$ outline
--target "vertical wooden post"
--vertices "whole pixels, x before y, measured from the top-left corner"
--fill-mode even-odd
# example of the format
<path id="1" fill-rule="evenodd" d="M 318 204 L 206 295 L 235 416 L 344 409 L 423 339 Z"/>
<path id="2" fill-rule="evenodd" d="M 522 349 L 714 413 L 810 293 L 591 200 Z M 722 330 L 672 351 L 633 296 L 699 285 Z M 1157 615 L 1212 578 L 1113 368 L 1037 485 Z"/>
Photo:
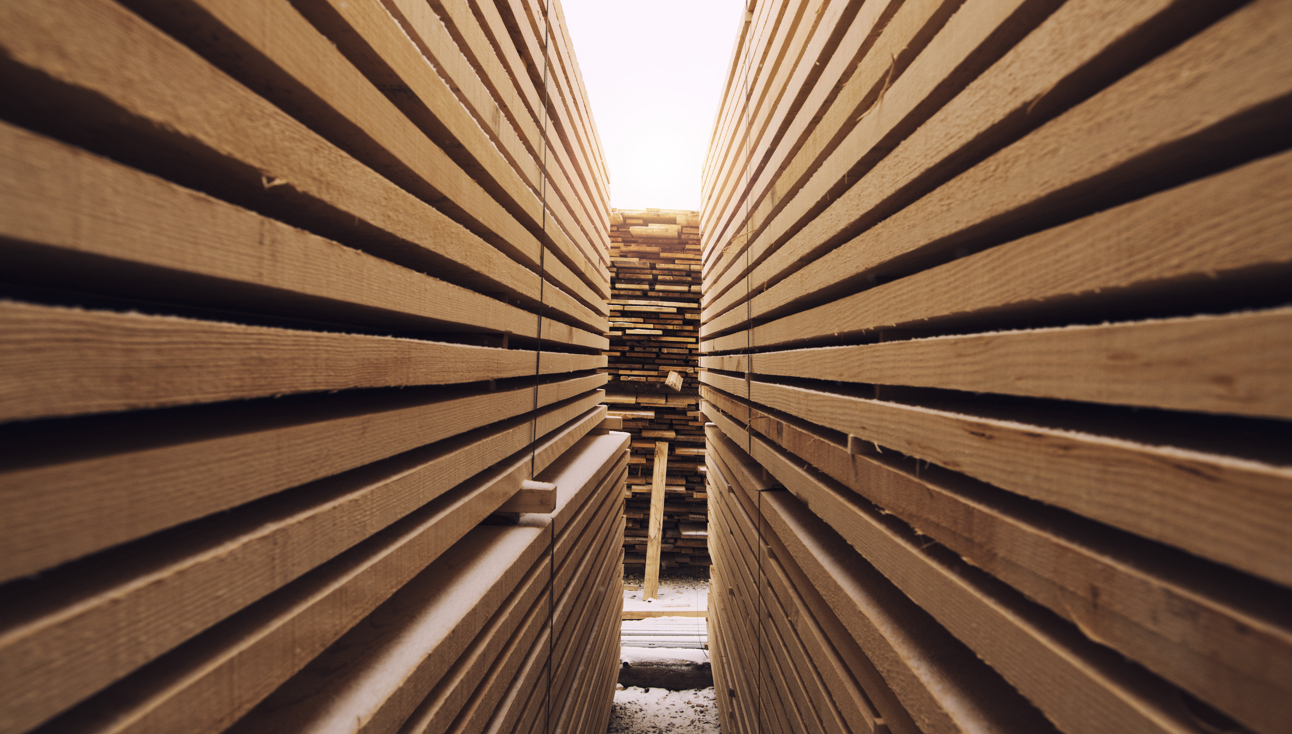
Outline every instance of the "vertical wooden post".
<path id="1" fill-rule="evenodd" d="M 644 599 L 652 599 L 657 596 L 659 576 L 666 477 L 668 458 L 668 442 L 656 442 L 655 448 L 648 533 L 648 542 L 645 571 L 644 588 Z"/>

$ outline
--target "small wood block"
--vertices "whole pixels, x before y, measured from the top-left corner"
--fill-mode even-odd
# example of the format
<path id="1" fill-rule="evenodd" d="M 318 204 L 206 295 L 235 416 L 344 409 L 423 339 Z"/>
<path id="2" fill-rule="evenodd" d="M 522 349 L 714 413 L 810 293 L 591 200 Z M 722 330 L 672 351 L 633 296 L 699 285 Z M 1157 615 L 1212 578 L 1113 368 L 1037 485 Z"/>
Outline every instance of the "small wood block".
<path id="1" fill-rule="evenodd" d="M 665 381 L 667 386 L 674 390 L 680 390 L 683 383 L 682 375 L 674 371 L 670 371 Z"/>

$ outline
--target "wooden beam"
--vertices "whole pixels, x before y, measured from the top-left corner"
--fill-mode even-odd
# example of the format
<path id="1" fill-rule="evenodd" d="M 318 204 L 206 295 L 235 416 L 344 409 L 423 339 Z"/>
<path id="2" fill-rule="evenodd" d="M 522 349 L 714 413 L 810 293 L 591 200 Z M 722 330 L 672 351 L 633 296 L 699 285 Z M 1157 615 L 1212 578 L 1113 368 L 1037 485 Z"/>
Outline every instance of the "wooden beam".
<path id="1" fill-rule="evenodd" d="M 1042 604 L 1106 646 L 1116 650 L 1258 730 L 1277 730 L 1276 722 L 1292 713 L 1272 702 L 1291 701 L 1292 629 L 1276 623 L 1278 602 L 1267 587 L 1235 573 L 1214 574 L 1175 556 L 1158 560 L 1161 547 L 1146 542 L 1131 543 L 1103 525 L 1062 523 L 1061 512 L 1017 504 L 1005 493 L 978 486 L 934 467 L 915 468 L 911 462 L 897 463 L 871 452 L 853 452 L 810 431 L 808 426 L 785 416 L 767 416 L 754 421 L 765 438 L 754 440 L 753 457 L 780 475 L 824 473 Z"/>
<path id="2" fill-rule="evenodd" d="M 1150 292 L 1151 288 L 1229 277 L 1267 267 L 1287 268 L 1292 258 L 1292 153 L 1285 152 L 1252 162 L 878 286 L 840 295 L 838 299 L 729 336 L 707 339 L 713 349 L 777 346 L 821 331 L 812 325 L 827 323 L 843 338 L 888 327 L 928 326 L 958 318 L 1023 311 L 1067 298 L 1097 299 L 1100 293 Z M 841 249 L 829 269 L 807 268 L 752 300 L 754 315 L 779 314 L 801 305 L 803 295 L 832 292 L 829 283 L 848 278 L 847 257 Z M 732 312 L 703 325 L 701 333 L 718 334 L 745 320 L 745 314 Z M 815 279 L 817 273 L 829 274 L 829 282 Z"/>
<path id="3" fill-rule="evenodd" d="M 0 678 L 13 681 L 0 692 L 0 704 L 25 716 L 46 716 L 115 681 L 395 523 L 422 506 L 509 457 L 526 457 L 533 440 L 533 418 L 524 417 L 500 422 L 482 435 L 448 439 L 407 456 L 372 463 L 357 471 L 318 481 L 294 491 L 190 524 L 182 540 L 163 535 L 120 549 L 106 560 L 92 559 L 26 584 L 24 604 L 48 612 L 26 624 L 12 627 L 0 643 Z M 550 407 L 540 416 L 578 427 L 580 404 Z M 562 439 L 563 433 L 543 420 L 538 438 L 539 445 Z M 86 586 L 85 576 L 113 577 L 114 583 Z M 216 586 L 227 589 L 213 600 L 202 591 Z M 24 669 L 22 661 L 45 660 L 38 670 Z"/>
<path id="4" fill-rule="evenodd" d="M 0 303 L 0 338 L 11 346 L 0 358 L 0 421 L 116 411 L 346 389 L 474 382 L 533 375 L 537 360 L 540 375 L 605 367 L 606 356 L 547 352 L 500 349 L 406 339 L 249 326 L 191 319 L 8 302 Z"/>
<path id="5" fill-rule="evenodd" d="M 644 598 L 648 600 L 656 598 L 658 591 L 665 489 L 668 458 L 668 442 L 659 441 L 655 445 L 648 536 L 647 558 L 645 571 Z"/>
<path id="6" fill-rule="evenodd" d="M 1292 469 L 1220 455 L 1144 444 L 1087 433 L 809 390 L 753 381 L 753 400 L 806 420 L 969 475 L 1006 489 L 1284 584 L 1292 583 L 1292 539 L 1284 530 L 1292 521 Z"/>
<path id="7" fill-rule="evenodd" d="M 704 618 L 708 615 L 707 610 L 623 610 L 621 614 L 621 619 L 626 620 L 634 620 L 665 617 L 675 617 Z"/>
<path id="8" fill-rule="evenodd" d="M 497 392 L 418 401 L 372 401 L 362 410 L 347 402 L 300 406 L 287 415 L 272 411 L 223 409 L 206 414 L 206 430 L 176 431 L 173 425 L 145 420 L 115 422 L 116 436 L 126 447 L 113 452 L 75 455 L 0 472 L 0 494 L 8 510 L 0 516 L 0 578 L 14 578 L 337 473 L 342 472 L 533 410 L 533 386 Z M 600 391 L 577 397 L 602 376 L 567 381 L 544 396 L 541 406 L 569 398 L 561 392 L 575 390 L 570 409 L 577 414 L 600 404 Z M 91 430 L 84 442 L 103 438 L 97 430 Z"/>
<path id="9" fill-rule="evenodd" d="M 1258 417 L 1292 419 L 1292 308 L 1278 308 L 1217 316 L 1201 315 L 1169 319 L 939 337 L 853 346 L 761 353 L 756 358 L 757 374 L 889 385 L 902 385 Z"/>

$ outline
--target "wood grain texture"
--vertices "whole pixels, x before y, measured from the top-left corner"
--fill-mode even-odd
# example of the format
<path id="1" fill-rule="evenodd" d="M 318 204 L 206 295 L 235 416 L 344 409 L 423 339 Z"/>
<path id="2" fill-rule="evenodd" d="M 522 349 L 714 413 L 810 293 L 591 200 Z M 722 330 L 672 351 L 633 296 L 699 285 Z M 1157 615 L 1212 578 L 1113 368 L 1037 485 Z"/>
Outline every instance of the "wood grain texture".
<path id="1" fill-rule="evenodd" d="M 98 287 L 129 295 L 156 294 L 248 310 L 316 318 L 323 314 L 368 325 L 466 329 L 537 337 L 537 322 L 532 314 L 464 288 L 416 272 L 20 128 L 0 122 L 0 195 L 10 204 L 0 210 L 0 233 L 29 247 L 9 243 L 0 253 L 13 272 L 45 272 L 47 277 L 70 278 L 75 271 L 92 271 Z M 112 280 L 101 270 L 99 257 L 138 268 Z M 555 339 L 549 327 L 543 335 Z M 167 277 L 156 278 L 157 268 Z"/>
<path id="2" fill-rule="evenodd" d="M 1170 688 L 1094 644 L 1073 627 L 1055 623 L 1056 619 L 1039 612 L 1020 595 L 1010 593 L 986 574 L 977 574 L 951 554 L 922 551 L 916 532 L 884 520 L 877 509 L 854 502 L 782 457 L 766 462 L 770 470 L 876 568 L 1009 681 L 1058 726 L 1066 731 L 1098 731 L 1190 732 L 1193 728 L 1191 717 Z"/>
<path id="3" fill-rule="evenodd" d="M 1292 419 L 1292 323 L 1292 309 L 1277 309 L 1217 316 L 1201 315 L 1175 319 L 943 337 L 857 346 L 761 353 L 756 358 L 758 373 L 825 380 L 925 387 L 1271 418 Z"/>
<path id="4" fill-rule="evenodd" d="M 1285 526 L 1287 486 L 1292 476 L 1287 467 L 1164 446 L 1152 446 L 1103 436 L 833 394 L 754 381 L 754 401 L 882 446 L 977 478 L 1003 488 L 1284 584 L 1289 583 Z"/>
<path id="5" fill-rule="evenodd" d="M 655 444 L 653 471 L 652 477 L 647 556 L 643 593 L 646 600 L 654 599 L 658 591 L 662 529 L 664 510 L 664 491 L 668 460 L 668 442 L 660 441 Z"/>
<path id="6" fill-rule="evenodd" d="M 301 484 L 345 471 L 527 412 L 534 407 L 533 387 L 405 404 L 378 404 L 361 411 L 306 411 L 298 417 L 259 411 L 234 422 L 218 421 L 207 432 L 188 432 L 161 440 L 169 432 L 165 425 L 140 425 L 138 444 L 128 449 L 12 468 L 0 474 L 0 495 L 9 511 L 4 514 L 3 578 L 11 579 Z M 569 381 L 562 386 L 576 395 L 604 380 L 603 375 Z M 601 401 L 600 392 L 580 398 L 588 409 Z M 568 398 L 553 388 L 541 405 Z"/>
<path id="7" fill-rule="evenodd" d="M 424 512 L 414 515 L 221 625 L 59 718 L 55 723 L 60 731 L 222 731 L 272 692 L 441 555 L 514 492 L 528 471 L 528 455 L 519 461 L 506 464 L 435 502 Z"/>
<path id="8" fill-rule="evenodd" d="M 954 261 L 775 320 L 726 343 L 770 346 L 795 340 L 816 324 L 831 324 L 831 332 L 847 335 L 886 327 L 933 323 L 959 316 L 1021 310 L 1065 298 L 1088 298 L 1175 283 L 1197 283 L 1266 266 L 1284 267 L 1292 257 L 1292 245 L 1288 240 L 1290 154 L 1281 153 Z M 788 303 L 781 297 L 791 286 L 772 288 L 754 299 L 752 308 L 758 313 L 769 313 Z M 705 325 L 717 332 L 726 323 L 725 316 Z M 843 275 L 838 266 L 830 271 L 833 276 Z"/>
<path id="9" fill-rule="evenodd" d="M 244 198 L 256 190 L 290 198 L 297 211 L 311 211 L 310 221 L 361 221 L 394 238 L 379 246 L 383 255 L 437 269 L 456 282 L 489 290 L 500 289 L 537 305 L 541 300 L 539 277 L 445 216 L 367 168 L 151 26 L 115 5 L 98 2 L 71 6 L 43 3 L 38 7 L 20 5 L 5 6 L 4 27 L 15 31 L 0 40 L 13 61 L 44 72 L 71 88 L 104 96 L 146 126 L 178 131 L 200 148 L 193 155 L 218 156 L 235 168 Z M 183 84 L 154 85 L 152 79 L 184 79 Z M 291 183 L 265 189 L 265 181 Z"/>
<path id="10" fill-rule="evenodd" d="M 229 730 L 242 733 L 345 726 L 358 721 L 362 732 L 396 731 L 428 693 L 444 679 L 447 687 L 460 684 L 466 654 L 496 642 L 485 657 L 497 658 L 497 646 L 507 641 L 527 609 L 544 610 L 537 597 L 551 577 L 544 550 L 550 539 L 539 529 L 486 526 L 473 529 L 461 546 L 475 552 L 448 575 L 421 573 Z"/>
<path id="11" fill-rule="evenodd" d="M 496 349 L 403 339 L 255 327 L 179 318 L 0 302 L 4 341 L 13 346 L 0 364 L 0 419 L 6 420 L 161 407 L 290 394 L 376 387 L 400 387 L 495 380 L 534 374 L 536 362 L 541 375 L 604 367 L 607 358 L 599 355 L 582 355 Z"/>
<path id="12" fill-rule="evenodd" d="M 754 441 L 753 457 L 781 472 L 827 475 L 1075 624 L 1086 636 L 1124 654 L 1259 730 L 1277 730 L 1288 715 L 1285 708 L 1271 703 L 1289 698 L 1281 691 L 1288 676 L 1278 671 L 1292 658 L 1289 624 L 1279 624 L 1278 597 L 1261 585 L 1251 588 L 1232 573 L 1203 584 L 1208 575 L 1195 566 L 1187 572 L 1181 559 L 1157 561 L 1153 546 L 1113 542 L 1107 526 L 1093 525 L 1075 527 L 1058 521 L 1057 513 L 1018 502 L 927 465 L 921 469 L 876 453 L 857 455 L 784 416 L 759 413 L 752 424 L 764 437 Z M 769 450 L 773 442 L 788 453 Z"/>
<path id="13" fill-rule="evenodd" d="M 110 556 L 25 585 L 23 604 L 7 607 L 5 631 L 0 640 L 0 677 L 13 682 L 2 692 L 6 710 L 33 716 L 48 715 L 105 686 L 343 552 L 496 463 L 526 449 L 532 442 L 531 418 L 499 423 L 498 430 L 449 440 L 408 455 L 305 486 L 294 492 L 188 528 L 182 541 L 170 536 L 148 540 Z M 584 408 L 576 402 L 544 412 L 562 423 L 570 423 Z M 203 591 L 216 586 L 224 592 L 213 600 Z"/>
<path id="14" fill-rule="evenodd" d="M 1026 206 L 1050 197 L 1075 204 L 1094 194 L 1074 188 L 1140 165 L 1151 165 L 1157 153 L 1213 129 L 1240 128 L 1245 115 L 1286 97 L 1292 75 L 1273 40 L 1288 19 L 1278 3 L 1258 3 L 1229 16 L 959 176 L 919 202 L 850 241 L 848 251 L 870 263 L 849 272 L 859 272 L 930 246 L 950 247 L 958 233 L 990 223 L 1016 222 L 1026 217 Z M 780 261 L 770 260 L 750 277 L 754 284 L 767 283 L 789 263 L 795 262 L 792 249 L 778 250 Z M 856 185 L 849 198 L 871 197 L 871 188 Z M 831 206 L 841 211 L 849 207 L 845 198 Z M 838 268 L 823 259 L 818 268 Z"/>

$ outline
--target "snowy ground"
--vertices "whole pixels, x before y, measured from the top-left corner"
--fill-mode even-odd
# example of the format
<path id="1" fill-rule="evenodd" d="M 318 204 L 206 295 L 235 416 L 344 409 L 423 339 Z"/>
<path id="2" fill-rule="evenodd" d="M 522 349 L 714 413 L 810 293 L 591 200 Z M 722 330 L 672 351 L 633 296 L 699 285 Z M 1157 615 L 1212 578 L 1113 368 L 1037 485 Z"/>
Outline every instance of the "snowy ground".
<path id="1" fill-rule="evenodd" d="M 679 732 L 691 734 L 719 734 L 718 715 L 713 688 L 672 692 L 659 688 L 645 689 L 633 687 L 616 691 L 608 730 L 608 734 L 653 734 Z"/>
<path id="2" fill-rule="evenodd" d="M 707 569 L 689 570 L 684 572 L 666 571 L 660 580 L 657 598 L 653 600 L 645 600 L 642 590 L 643 580 L 641 574 L 627 575 L 624 580 L 625 585 L 637 587 L 635 591 L 624 591 L 624 610 L 629 611 L 645 610 L 662 611 L 685 609 L 702 610 L 707 609 L 708 581 Z"/>
<path id="3" fill-rule="evenodd" d="M 670 691 L 660 688 L 627 687 L 616 690 L 608 734 L 655 734 L 663 732 L 682 732 L 700 734 L 718 734 L 719 718 L 712 687 L 694 690 Z M 669 662 L 681 665 L 708 662 L 708 651 L 700 648 L 707 639 L 704 618 L 670 616 L 623 622 L 624 635 L 621 659 L 632 664 Z M 678 611 L 707 609 L 708 569 L 682 574 L 668 573 L 661 579 L 657 600 L 644 600 L 641 588 L 643 580 L 640 575 L 626 577 L 624 583 L 638 589 L 624 592 L 624 610 Z M 672 649 L 661 646 L 671 639 L 679 639 L 679 644 L 696 645 L 688 649 Z"/>

